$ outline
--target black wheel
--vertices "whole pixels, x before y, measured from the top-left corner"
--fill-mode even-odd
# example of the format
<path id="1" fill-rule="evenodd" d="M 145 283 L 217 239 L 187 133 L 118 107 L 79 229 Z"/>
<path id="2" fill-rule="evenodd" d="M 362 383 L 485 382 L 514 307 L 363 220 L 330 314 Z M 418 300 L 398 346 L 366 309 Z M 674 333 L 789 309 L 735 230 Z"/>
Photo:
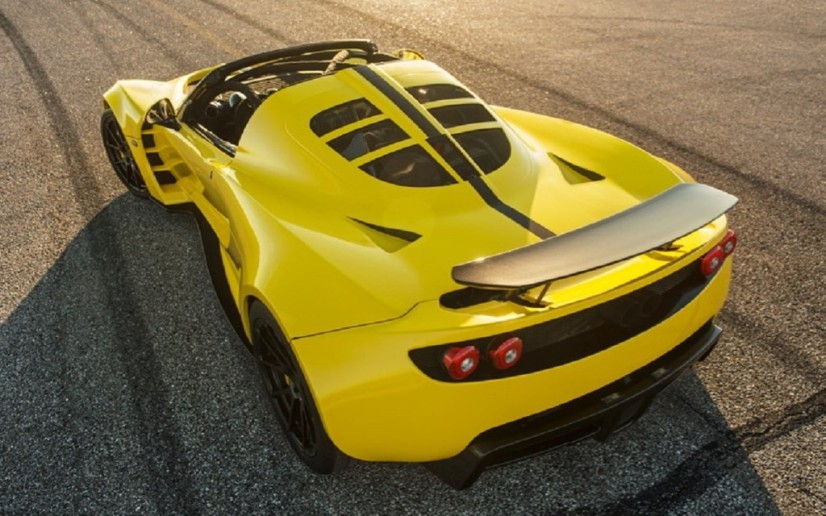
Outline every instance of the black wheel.
<path id="1" fill-rule="evenodd" d="M 344 465 L 347 459 L 335 446 L 327 435 L 306 381 L 295 356 L 275 320 L 261 303 L 254 302 L 250 310 L 250 318 L 253 335 L 253 350 L 267 391 L 282 429 L 290 444 L 300 458 L 309 468 L 318 473 L 329 473 Z"/>
<path id="2" fill-rule="evenodd" d="M 121 182 L 134 194 L 143 198 L 149 197 L 146 186 L 127 142 L 120 127 L 111 110 L 106 109 L 101 116 L 101 132 L 104 146 L 111 165 Z"/>

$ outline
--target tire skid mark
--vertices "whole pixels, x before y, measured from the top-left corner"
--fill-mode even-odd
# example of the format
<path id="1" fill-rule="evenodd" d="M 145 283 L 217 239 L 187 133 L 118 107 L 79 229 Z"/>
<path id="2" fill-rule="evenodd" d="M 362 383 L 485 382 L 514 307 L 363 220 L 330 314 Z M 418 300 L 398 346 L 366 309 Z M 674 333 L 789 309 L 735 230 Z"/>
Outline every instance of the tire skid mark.
<path id="1" fill-rule="evenodd" d="M 436 40 L 407 27 L 384 19 L 335 0 L 319 0 L 319 3 L 326 4 L 338 10 L 347 12 L 381 26 L 389 27 L 398 32 L 413 34 L 419 39 L 437 47 L 443 48 L 485 69 L 493 70 L 503 75 L 511 77 L 535 89 L 553 95 L 567 103 L 595 114 L 613 123 L 629 128 L 645 140 L 654 141 L 688 157 L 691 161 L 700 162 L 736 178 L 756 188 L 755 193 L 765 198 L 768 191 L 789 203 L 794 204 L 817 216 L 826 217 L 826 208 L 794 192 L 758 176 L 753 176 L 700 151 L 670 138 L 652 129 L 618 115 L 607 109 L 588 102 L 562 89 L 548 85 L 533 77 L 526 75 L 495 62 L 486 60 L 447 43 Z"/>
<path id="2" fill-rule="evenodd" d="M 749 454 L 760 451 L 774 441 L 806 426 L 813 424 L 820 418 L 826 416 L 826 389 L 817 392 L 805 400 L 788 406 L 782 410 L 751 421 L 733 430 L 718 424 L 710 424 L 721 435 L 697 450 L 659 481 L 634 495 L 624 497 L 599 507 L 585 507 L 574 510 L 570 514 L 638 514 L 667 512 L 687 500 L 696 498 L 728 476 L 729 472 L 749 460 Z M 678 400 L 691 410 L 710 423 L 704 411 L 696 407 L 686 398 L 678 396 Z"/>
<path id="3" fill-rule="evenodd" d="M 282 43 L 289 45 L 297 44 L 299 41 L 285 35 L 285 34 L 265 25 L 257 20 L 237 11 L 214 0 L 198 0 L 202 3 L 206 4 L 215 9 L 234 18 L 239 21 L 260 31 L 261 32 L 270 36 Z"/>
<path id="4" fill-rule="evenodd" d="M 595 515 L 626 515 L 651 514 L 666 514 L 684 502 L 698 497 L 725 478 L 730 471 L 749 461 L 748 455 L 733 439 L 717 439 L 704 445 L 668 473 L 663 479 L 633 495 L 625 496 L 600 507 L 582 507 L 570 512 L 570 514 Z"/>
<path id="5" fill-rule="evenodd" d="M 144 40 L 155 45 L 166 58 L 175 64 L 176 67 L 183 69 L 188 69 L 192 67 L 190 62 L 178 52 L 153 35 L 124 14 L 120 9 L 116 8 L 101 0 L 89 0 L 93 3 L 103 9 L 120 22 L 127 28 L 135 32 Z"/>
<path id="6" fill-rule="evenodd" d="M 117 245 L 117 231 L 108 213 L 104 211 L 94 217 L 100 228 L 88 235 L 91 258 L 105 291 L 104 295 L 110 308 L 118 356 L 130 389 L 131 404 L 136 415 L 137 437 L 143 450 L 151 484 L 152 494 L 161 513 L 176 512 L 192 512 L 196 506 L 177 431 L 173 426 L 169 411 L 168 391 L 161 378 L 160 365 L 147 338 L 149 328 L 139 314 L 139 306 L 132 294 L 133 289 L 128 277 L 118 271 L 127 270 L 126 261 Z M 90 220 L 102 203 L 102 195 L 82 146 L 77 129 L 44 67 L 17 27 L 0 10 L 0 27 L 12 44 L 34 85 L 47 112 L 47 122 L 62 150 L 62 154 L 71 179 L 72 193 L 78 209 L 85 220 Z"/>
<path id="7" fill-rule="evenodd" d="M 146 0 L 150 5 L 158 11 L 162 12 L 190 30 L 211 42 L 216 48 L 230 55 L 245 56 L 245 50 L 231 42 L 229 39 L 219 36 L 205 28 L 191 17 L 181 13 L 169 6 L 166 2 L 159 0 Z"/>
<path id="8" fill-rule="evenodd" d="M 726 323 L 744 334 L 751 342 L 760 342 L 760 348 L 771 354 L 776 360 L 782 364 L 791 372 L 803 378 L 815 386 L 821 385 L 824 380 L 823 370 L 819 367 L 802 351 L 797 347 L 788 345 L 784 336 L 771 328 L 761 323 L 758 318 L 749 316 L 737 310 L 735 305 L 729 301 L 720 313 L 722 318 Z"/>
<path id="9" fill-rule="evenodd" d="M 62 146 L 61 152 L 66 162 L 76 208 L 84 220 L 90 220 L 103 203 L 103 197 L 99 186 L 91 172 L 91 168 L 82 148 L 81 139 L 66 107 L 58 95 L 56 88 L 34 52 L 24 39 L 15 25 L 0 10 L 0 27 L 12 44 L 28 74 L 36 86 L 37 92 L 47 112 L 47 122 L 58 143 Z"/>
<path id="10" fill-rule="evenodd" d="M 116 58 L 116 54 L 106 38 L 90 20 L 88 14 L 81 9 L 78 0 L 71 0 L 66 3 L 74 13 L 76 17 L 93 40 L 97 49 L 101 51 L 105 56 L 110 65 L 110 67 L 119 71 L 121 67 L 119 62 Z"/>

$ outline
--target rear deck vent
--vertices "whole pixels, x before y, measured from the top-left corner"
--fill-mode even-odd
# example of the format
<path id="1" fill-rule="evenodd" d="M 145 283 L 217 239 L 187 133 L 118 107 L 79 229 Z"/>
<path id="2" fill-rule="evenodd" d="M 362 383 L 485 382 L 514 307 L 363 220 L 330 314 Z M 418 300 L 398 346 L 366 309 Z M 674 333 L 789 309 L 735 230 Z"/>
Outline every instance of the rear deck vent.
<path id="1" fill-rule="evenodd" d="M 558 156 L 551 154 L 549 154 L 552 158 L 560 164 L 560 169 L 565 180 L 571 184 L 577 184 L 598 181 L 605 179 L 605 177 L 597 173 L 575 164 L 563 159 Z"/>
<path id="2" fill-rule="evenodd" d="M 352 218 L 350 219 L 357 223 L 364 233 L 367 236 L 378 246 L 388 252 L 395 252 L 403 248 L 421 238 L 421 235 L 414 232 L 399 229 L 391 228 L 369 223 L 358 219 Z"/>

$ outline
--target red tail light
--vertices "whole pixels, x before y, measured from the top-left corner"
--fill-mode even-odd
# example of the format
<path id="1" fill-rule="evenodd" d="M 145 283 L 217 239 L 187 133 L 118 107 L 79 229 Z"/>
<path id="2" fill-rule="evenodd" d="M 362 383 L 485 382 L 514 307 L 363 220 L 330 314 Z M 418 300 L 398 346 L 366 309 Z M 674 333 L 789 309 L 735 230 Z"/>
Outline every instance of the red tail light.
<path id="1" fill-rule="evenodd" d="M 720 245 L 725 256 L 730 256 L 735 249 L 737 244 L 737 236 L 734 230 L 728 229 L 726 234 Z"/>
<path id="2" fill-rule="evenodd" d="M 737 236 L 735 230 L 728 229 L 724 237 L 721 242 L 705 255 L 701 260 L 701 270 L 704 275 L 709 276 L 715 273 L 722 265 L 726 257 L 732 254 L 736 247 L 737 243 Z"/>
<path id="3" fill-rule="evenodd" d="M 453 347 L 447 350 L 443 357 L 443 363 L 448 373 L 453 379 L 458 380 L 464 379 L 474 372 L 479 364 L 480 354 L 478 349 L 473 346 L 467 346 L 463 347 Z"/>
<path id="4" fill-rule="evenodd" d="M 490 357 L 494 366 L 500 370 L 508 369 L 516 364 L 522 356 L 523 346 L 522 340 L 518 337 L 511 337 L 503 342 L 494 349 L 490 351 Z"/>
<path id="5" fill-rule="evenodd" d="M 710 252 L 703 256 L 701 263 L 701 270 L 704 275 L 709 276 L 715 273 L 720 267 L 722 265 L 726 255 L 724 253 L 721 245 L 716 245 Z"/>

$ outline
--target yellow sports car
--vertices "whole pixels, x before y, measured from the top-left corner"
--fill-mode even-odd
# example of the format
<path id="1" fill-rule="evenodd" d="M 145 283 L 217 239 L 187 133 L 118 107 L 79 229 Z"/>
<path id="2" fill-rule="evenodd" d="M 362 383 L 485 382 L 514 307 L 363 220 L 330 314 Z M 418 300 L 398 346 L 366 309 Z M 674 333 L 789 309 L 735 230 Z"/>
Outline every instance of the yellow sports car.
<path id="1" fill-rule="evenodd" d="M 379 52 L 370 40 L 344 40 L 303 45 L 255 55 L 165 82 L 121 80 L 105 93 L 101 126 L 105 149 L 117 175 L 131 191 L 167 206 L 193 206 L 214 247 L 219 289 L 258 362 L 283 431 L 299 457 L 316 472 L 330 472 L 345 456 L 363 460 L 422 462 L 453 487 L 468 487 L 484 469 L 590 436 L 604 437 L 639 417 L 660 389 L 713 348 L 721 331 L 714 321 L 728 293 L 736 237 L 723 215 L 737 202 L 735 197 L 695 181 L 677 166 L 606 133 L 563 120 L 486 104 L 453 76 L 415 51 Z"/>

